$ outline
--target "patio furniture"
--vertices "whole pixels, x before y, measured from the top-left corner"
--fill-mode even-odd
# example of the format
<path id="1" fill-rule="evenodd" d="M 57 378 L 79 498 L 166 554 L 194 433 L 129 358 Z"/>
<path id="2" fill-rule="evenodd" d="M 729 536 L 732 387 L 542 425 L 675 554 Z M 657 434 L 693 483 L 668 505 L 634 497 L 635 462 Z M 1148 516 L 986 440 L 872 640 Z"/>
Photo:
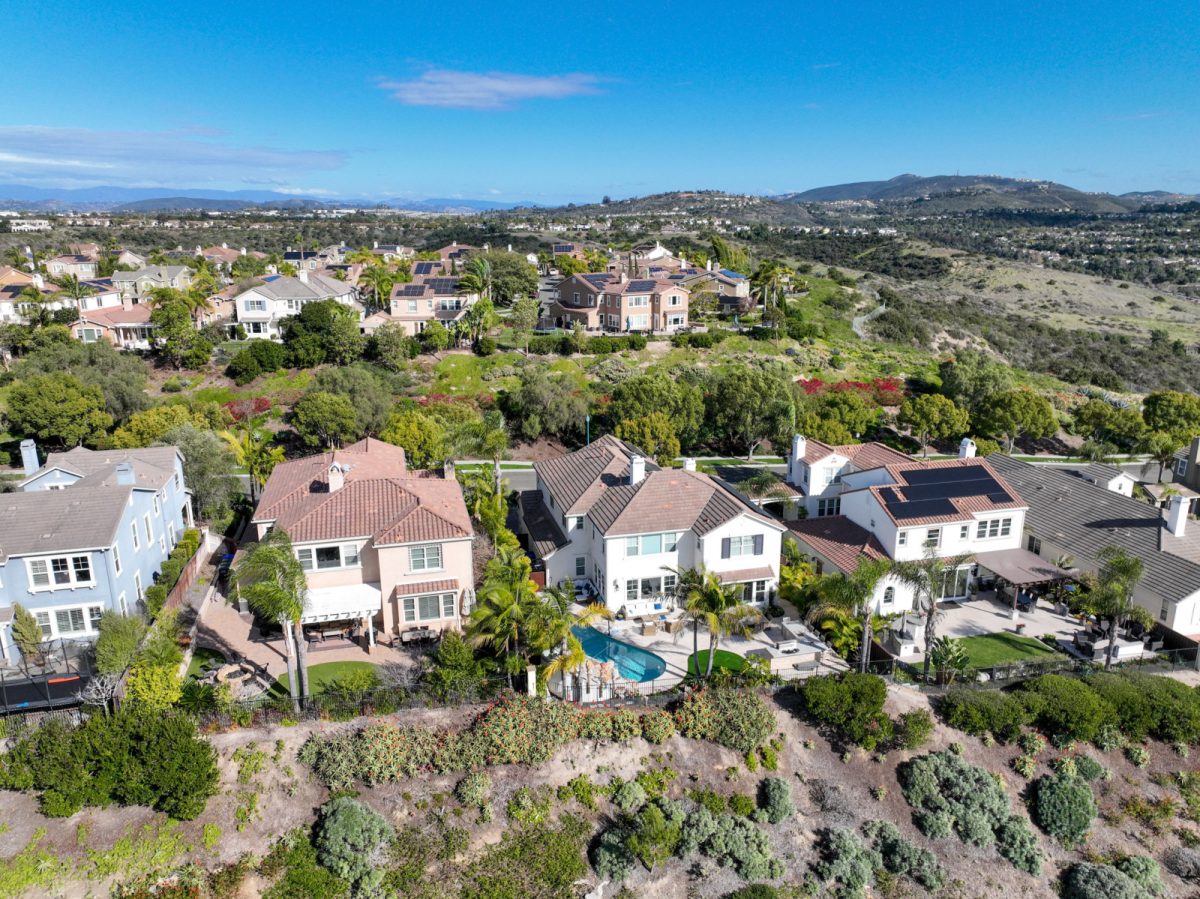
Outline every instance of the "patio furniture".
<path id="1" fill-rule="evenodd" d="M 402 645 L 412 642 L 435 639 L 437 635 L 436 631 L 430 628 L 416 628 L 407 630 L 401 633 L 400 637 Z"/>
<path id="2" fill-rule="evenodd" d="M 1159 638 L 1151 638 L 1144 641 L 1144 646 L 1147 651 L 1154 652 L 1158 652 L 1162 650 L 1164 643 L 1163 639 Z"/>
<path id="3" fill-rule="evenodd" d="M 657 635 L 658 629 L 656 622 L 652 620 L 642 620 L 640 623 L 640 635 L 644 637 L 648 637 Z"/>

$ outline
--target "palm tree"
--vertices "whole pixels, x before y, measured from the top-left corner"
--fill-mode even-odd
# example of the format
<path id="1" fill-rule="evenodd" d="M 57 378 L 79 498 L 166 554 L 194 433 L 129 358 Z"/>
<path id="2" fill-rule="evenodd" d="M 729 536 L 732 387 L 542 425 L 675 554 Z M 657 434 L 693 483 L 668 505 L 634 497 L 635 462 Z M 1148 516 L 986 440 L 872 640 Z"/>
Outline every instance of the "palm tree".
<path id="1" fill-rule="evenodd" d="M 1137 445 L 1138 450 L 1150 458 L 1143 467 L 1144 474 L 1152 464 L 1157 463 L 1159 467 L 1157 481 L 1162 482 L 1167 465 L 1172 465 L 1175 452 L 1179 449 L 1180 441 L 1169 434 L 1161 431 L 1149 431 L 1139 441 Z"/>
<path id="2" fill-rule="evenodd" d="M 612 611 L 604 604 L 597 602 L 588 603 L 578 612 L 572 611 L 576 601 L 575 585 L 565 582 L 549 587 L 542 592 L 540 606 L 534 616 L 536 620 L 534 639 L 545 654 L 558 646 L 558 651 L 544 667 L 543 673 L 547 682 L 556 675 L 562 678 L 564 688 L 567 675 L 572 674 L 586 662 L 587 657 L 580 641 L 573 631 L 577 627 L 589 627 L 599 620 L 610 620 L 614 617 Z M 580 694 L 576 688 L 576 698 Z"/>
<path id="3" fill-rule="evenodd" d="M 1132 593 L 1144 574 L 1144 563 L 1140 558 L 1127 554 L 1121 547 L 1107 546 L 1099 552 L 1098 557 L 1101 563 L 1097 587 L 1093 596 L 1098 612 L 1110 620 L 1109 643 L 1105 663 L 1106 668 L 1111 667 L 1117 630 L 1123 626 L 1136 607 Z"/>
<path id="4" fill-rule="evenodd" d="M 394 279 L 392 274 L 386 267 L 379 265 L 372 265 L 362 272 L 359 281 L 370 287 L 376 307 L 381 310 L 385 307 Z"/>
<path id="5" fill-rule="evenodd" d="M 40 289 L 33 285 L 29 285 L 21 290 L 17 299 L 18 304 L 27 304 L 32 308 L 27 315 L 29 322 L 38 327 L 43 327 L 49 324 L 51 319 L 51 313 L 46 301 L 47 297 Z"/>
<path id="6" fill-rule="evenodd" d="M 693 650 L 692 657 L 698 659 L 698 626 L 705 616 L 699 597 L 707 578 L 707 571 L 701 565 L 694 568 L 673 568 L 665 565 L 662 569 L 676 576 L 675 597 L 678 606 L 684 611 L 684 619 L 692 624 Z"/>
<path id="7" fill-rule="evenodd" d="M 467 642 L 474 648 L 486 647 L 500 654 L 506 672 L 509 688 L 513 688 L 513 675 L 522 667 L 522 649 L 527 645 L 531 613 L 536 602 L 536 584 L 526 577 L 510 580 L 486 580 L 478 595 L 478 604 L 471 614 L 467 626 Z"/>
<path id="8" fill-rule="evenodd" d="M 776 329 L 780 317 L 786 313 L 786 301 L 783 283 L 786 267 L 774 260 L 768 260 L 761 263 L 751 277 L 752 294 L 763 306 L 764 322 L 770 317 L 776 322 Z"/>
<path id="9" fill-rule="evenodd" d="M 705 572 L 700 582 L 689 587 L 685 608 L 692 617 L 694 640 L 697 641 L 696 629 L 700 620 L 704 621 L 710 633 L 710 641 L 705 678 L 711 677 L 721 636 L 749 636 L 762 621 L 762 613 L 757 609 L 741 601 L 736 585 L 723 584 L 715 573 Z M 694 653 L 697 669 L 699 664 L 698 654 Z"/>
<path id="10" fill-rule="evenodd" d="M 95 290 L 90 286 L 80 281 L 77 275 L 71 274 L 62 279 L 60 283 L 63 288 L 63 292 L 73 300 L 78 308 L 82 311 L 81 302 L 84 298 L 95 293 Z"/>
<path id="11" fill-rule="evenodd" d="M 938 616 L 937 603 L 944 594 L 944 585 L 947 572 L 955 571 L 972 560 L 972 555 L 938 557 L 933 547 L 928 547 L 923 559 L 893 563 L 893 571 L 900 581 L 913 588 L 918 609 L 927 615 L 924 633 L 926 649 L 922 676 L 928 683 L 930 666 L 930 650 L 937 637 L 936 629 Z"/>
<path id="12" fill-rule="evenodd" d="M 872 618 L 875 613 L 874 605 L 872 601 L 879 583 L 892 569 L 892 562 L 880 559 L 863 559 L 856 570 L 849 574 L 836 573 L 822 577 L 815 589 L 819 600 L 809 611 L 809 620 L 814 623 L 829 616 L 831 612 L 837 611 L 859 616 L 862 629 L 862 640 L 860 654 L 860 670 L 865 674 L 869 667 L 872 632 Z"/>
<path id="13" fill-rule="evenodd" d="M 946 681 L 947 685 L 952 683 L 956 674 L 960 674 L 966 670 L 969 664 L 969 658 L 960 641 L 955 639 L 943 636 L 936 639 L 928 653 L 932 665 L 939 676 L 948 671 L 949 675 Z"/>
<path id="14" fill-rule="evenodd" d="M 274 446 L 269 438 L 264 437 L 252 428 L 236 433 L 227 430 L 219 432 L 221 437 L 233 452 L 237 465 L 246 470 L 249 476 L 252 499 L 257 499 L 271 472 L 278 463 L 284 461 L 285 453 L 282 447 Z"/>
<path id="15" fill-rule="evenodd" d="M 309 693 L 306 659 L 307 650 L 301 621 L 307 600 L 307 577 L 293 549 L 291 541 L 285 531 L 276 529 L 272 531 L 261 540 L 250 545 L 232 571 L 232 581 L 237 591 L 258 615 L 281 622 L 286 649 L 289 685 L 294 708 L 299 711 L 299 696 L 307 697 Z M 299 694 L 297 690 L 297 667 L 299 671 Z"/>
<path id="16" fill-rule="evenodd" d="M 460 289 L 466 293 L 474 293 L 479 295 L 480 299 L 492 300 L 493 284 L 493 275 L 491 263 L 485 256 L 474 256 L 469 261 L 464 272 L 460 277 Z"/>

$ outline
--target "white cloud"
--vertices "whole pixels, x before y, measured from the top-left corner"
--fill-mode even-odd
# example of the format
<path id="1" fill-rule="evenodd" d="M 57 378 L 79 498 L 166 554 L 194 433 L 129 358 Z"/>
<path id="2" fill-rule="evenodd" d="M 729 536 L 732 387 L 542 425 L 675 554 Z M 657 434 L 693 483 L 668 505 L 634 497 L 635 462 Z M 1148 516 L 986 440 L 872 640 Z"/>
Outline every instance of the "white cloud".
<path id="1" fill-rule="evenodd" d="M 69 174 L 74 184 L 97 183 L 121 185 L 173 184 L 182 186 L 222 181 L 242 181 L 261 184 L 277 178 L 294 184 L 297 175 L 341 168 L 348 157 L 342 150 L 296 150 L 257 146 L 241 146 L 189 128 L 176 131 L 122 131 L 25 125 L 0 127 L 0 178 L 24 181 L 53 180 Z"/>
<path id="2" fill-rule="evenodd" d="M 415 78 L 401 81 L 381 79 L 378 86 L 389 93 L 392 98 L 405 105 L 487 110 L 504 110 L 524 101 L 538 99 L 562 99 L 574 96 L 600 93 L 596 76 L 581 74 L 537 76 L 500 72 L 478 73 L 434 68 Z"/>

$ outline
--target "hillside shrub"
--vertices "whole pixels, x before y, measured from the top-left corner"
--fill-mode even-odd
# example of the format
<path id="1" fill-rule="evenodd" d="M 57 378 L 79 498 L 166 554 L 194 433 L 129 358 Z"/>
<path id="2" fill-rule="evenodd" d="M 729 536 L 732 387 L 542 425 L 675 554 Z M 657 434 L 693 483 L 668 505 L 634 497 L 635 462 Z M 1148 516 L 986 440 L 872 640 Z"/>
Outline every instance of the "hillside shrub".
<path id="1" fill-rule="evenodd" d="M 818 878 L 826 884 L 834 884 L 831 894 L 839 899 L 857 899 L 866 895 L 867 888 L 874 883 L 877 872 L 883 869 L 883 860 L 880 853 L 866 846 L 852 830 L 838 827 L 823 832 L 820 847 L 821 857 L 814 870 Z"/>
<path id="2" fill-rule="evenodd" d="M 1089 756 L 1079 756 L 1075 758 L 1075 771 L 1077 775 L 1086 781 L 1104 780 L 1108 778 L 1109 774 L 1108 770 L 1100 763 Z"/>
<path id="3" fill-rule="evenodd" d="M 795 807 L 793 803 L 790 783 L 782 778 L 772 777 L 764 779 L 760 787 L 761 797 L 761 807 L 765 811 L 767 822 L 771 824 L 778 824 L 795 813 Z"/>
<path id="4" fill-rule="evenodd" d="M 747 818 L 729 814 L 716 817 L 715 830 L 701 845 L 700 852 L 723 867 L 730 867 L 744 880 L 767 880 L 782 876 L 784 869 L 782 862 L 772 856 L 768 836 Z"/>
<path id="5" fill-rule="evenodd" d="M 1028 843 L 1032 841 L 1032 833 L 1027 841 L 1023 832 L 1029 830 L 1024 818 L 1013 815 L 1007 795 L 994 777 L 985 769 L 969 764 L 958 753 L 943 751 L 917 757 L 899 765 L 898 774 L 905 799 L 915 809 L 914 822 L 921 831 L 932 839 L 939 839 L 954 833 L 964 842 L 983 847 L 995 844 L 1001 855 L 1024 870 L 1040 870 L 1040 859 L 1028 853 Z"/>
<path id="6" fill-rule="evenodd" d="M 1200 881 L 1200 850 L 1180 846 L 1169 849 L 1163 856 L 1163 865 L 1174 875 L 1186 881 Z"/>
<path id="7" fill-rule="evenodd" d="M 948 725 L 971 735 L 981 737 L 989 733 L 998 741 L 1006 743 L 1016 740 L 1020 736 L 1022 728 L 1032 720 L 1027 707 L 1019 695 L 992 690 L 980 690 L 961 688 L 950 690 L 936 705 L 939 714 Z"/>
<path id="8" fill-rule="evenodd" d="M 891 873 L 908 877 L 929 891 L 938 891 L 945 881 L 945 873 L 933 852 L 918 846 L 904 838 L 893 824 L 883 821 L 872 821 L 864 825 L 864 835 L 873 841 L 874 849 L 879 853 L 883 866 Z"/>
<path id="9" fill-rule="evenodd" d="M 630 832 L 620 825 L 608 829 L 601 834 L 590 854 L 590 860 L 594 870 L 600 878 L 616 882 L 624 880 L 630 873 L 636 860 L 633 854 L 627 847 Z"/>
<path id="10" fill-rule="evenodd" d="M 749 691 L 704 688 L 688 693 L 676 714 L 679 730 L 685 737 L 712 741 L 745 754 L 754 750 L 768 739 L 775 730 L 775 716 L 760 695 Z"/>
<path id="11" fill-rule="evenodd" d="M 1166 890 L 1161 878 L 1161 871 L 1159 865 L 1153 858 L 1146 856 L 1127 856 L 1114 863 L 1116 868 L 1154 896 L 1165 894 Z"/>
<path id="12" fill-rule="evenodd" d="M 931 713 L 924 709 L 919 709 L 900 714 L 895 723 L 895 743 L 901 748 L 907 750 L 914 750 L 919 749 L 926 745 L 933 733 L 934 723 Z"/>
<path id="13" fill-rule="evenodd" d="M 492 782 L 490 776 L 483 772 L 471 772 L 459 781 L 455 788 L 455 798 L 464 806 L 481 808 L 488 804 L 492 787 Z"/>
<path id="14" fill-rule="evenodd" d="M 506 814 L 510 819 L 522 824 L 536 825 L 544 823 L 549 816 L 553 798 L 549 789 L 545 787 L 535 788 L 526 786 L 518 789 L 509 800 L 506 806 Z"/>
<path id="15" fill-rule="evenodd" d="M 1150 894 L 1126 874 L 1111 866 L 1084 862 L 1073 865 L 1062 878 L 1062 899 L 1146 899 Z"/>
<path id="16" fill-rule="evenodd" d="M 218 778 L 215 749 L 197 735 L 195 724 L 188 716 L 171 712 L 144 712 L 129 707 L 113 715 L 90 717 L 82 726 L 73 729 L 53 719 L 17 742 L 0 760 L 0 788 L 27 791 L 42 791 L 43 812 L 57 816 L 70 815 L 86 806 L 138 805 L 151 807 L 181 821 L 197 817 L 217 790 Z"/>
<path id="17" fill-rule="evenodd" d="M 1064 675 L 1048 674 L 1030 680 L 1022 686 L 1023 694 L 1034 699 L 1030 706 L 1033 713 L 1033 720 L 1039 728 L 1059 741 L 1067 740 L 1092 741 L 1103 724 L 1117 722 L 1116 713 L 1112 706 L 1082 680 Z"/>
<path id="18" fill-rule="evenodd" d="M 1041 777 L 1034 785 L 1032 809 L 1034 821 L 1048 834 L 1069 848 L 1079 845 L 1085 838 L 1088 830 L 1097 813 L 1095 798 L 1089 785 L 1081 778 L 1065 773 L 1058 773 Z"/>
<path id="19" fill-rule="evenodd" d="M 883 711 L 887 690 L 883 679 L 875 675 L 849 671 L 841 674 L 811 677 L 803 685 L 801 693 L 805 708 L 809 716 L 820 725 L 833 731 L 840 739 L 862 746 L 870 751 L 890 740 L 892 732 L 890 720 Z"/>
<path id="20" fill-rule="evenodd" d="M 648 804 L 640 810 L 632 825 L 626 844 L 630 852 L 644 864 L 648 871 L 672 857 L 679 845 L 683 815 L 674 804 L 668 803 Z"/>
<path id="21" fill-rule="evenodd" d="M 382 879 L 384 871 L 381 861 L 382 849 L 393 834 L 392 826 L 379 815 L 355 799 L 343 795 L 331 800 L 321 807 L 313 834 L 313 843 L 319 863 L 336 876 L 353 884 L 357 893 L 369 894 Z"/>
<path id="22" fill-rule="evenodd" d="M 675 720 L 670 713 L 663 711 L 655 711 L 642 714 L 640 722 L 642 735 L 651 744 L 662 744 L 675 734 Z"/>
<path id="23" fill-rule="evenodd" d="M 613 803 L 622 811 L 628 813 L 634 813 L 647 803 L 647 793 L 640 783 L 635 780 L 622 783 L 614 792 L 612 796 Z"/>
<path id="24" fill-rule="evenodd" d="M 639 715 L 632 710 L 622 708 L 613 713 L 611 721 L 612 739 L 621 742 L 625 742 L 640 738 L 642 734 Z"/>

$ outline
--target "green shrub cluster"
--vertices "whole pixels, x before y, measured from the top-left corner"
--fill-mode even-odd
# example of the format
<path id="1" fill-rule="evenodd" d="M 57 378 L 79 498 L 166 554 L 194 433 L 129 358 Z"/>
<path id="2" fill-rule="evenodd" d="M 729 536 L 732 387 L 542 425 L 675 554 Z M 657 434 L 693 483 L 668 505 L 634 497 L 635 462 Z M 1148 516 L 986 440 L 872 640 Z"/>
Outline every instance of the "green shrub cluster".
<path id="1" fill-rule="evenodd" d="M 1115 722 L 1127 740 L 1137 742 L 1151 738 L 1173 743 L 1200 744 L 1200 691 L 1171 678 L 1131 671 L 1127 672 L 1096 672 L 1085 681 L 1115 712 Z"/>
<path id="2" fill-rule="evenodd" d="M 522 824 L 542 824 L 549 818 L 553 798 L 550 789 L 544 786 L 535 788 L 526 786 L 518 789 L 509 800 L 506 806 L 506 814 L 510 819 Z"/>
<path id="3" fill-rule="evenodd" d="M 43 813 L 55 817 L 72 815 L 84 807 L 115 804 L 150 806 L 180 821 L 198 817 L 219 787 L 214 747 L 197 735 L 195 722 L 186 715 L 164 712 L 152 713 L 129 709 L 110 716 L 93 716 L 77 729 L 52 719 L 17 742 L 8 753 L 0 756 L 0 788 L 23 791 L 40 791 Z"/>
<path id="4" fill-rule="evenodd" d="M 1085 838 L 1088 830 L 1097 813 L 1095 799 L 1089 784 L 1080 777 L 1063 771 L 1039 779 L 1034 785 L 1032 806 L 1033 818 L 1044 831 L 1069 848 L 1080 844 Z"/>
<path id="5" fill-rule="evenodd" d="M 645 712 L 641 717 L 641 733 L 644 739 L 653 744 L 663 744 L 676 732 L 675 718 L 669 712 L 663 711 Z"/>
<path id="6" fill-rule="evenodd" d="M 914 750 L 927 742 L 932 732 L 933 722 L 927 711 L 907 712 L 894 722 L 883 710 L 887 692 L 886 683 L 876 675 L 848 671 L 841 674 L 808 678 L 800 690 L 807 714 L 819 725 L 829 730 L 840 740 L 863 747 L 869 751 L 885 750 L 894 745 Z"/>
<path id="7" fill-rule="evenodd" d="M 1113 866 L 1084 862 L 1072 866 L 1063 877 L 1061 894 L 1064 899 L 1149 899 L 1153 894 L 1127 874 Z"/>
<path id="8" fill-rule="evenodd" d="M 1081 756 L 1075 757 L 1075 773 L 1080 777 L 1086 781 L 1106 780 L 1110 775 L 1107 769 L 1100 763 L 1089 756 Z"/>
<path id="9" fill-rule="evenodd" d="M 368 894 L 382 881 L 383 869 L 379 864 L 383 848 L 393 834 L 393 828 L 385 819 L 357 800 L 343 795 L 331 800 L 321 807 L 313 833 L 313 845 L 316 850 L 318 862 L 337 877 L 352 884 L 357 894 Z"/>
<path id="10" fill-rule="evenodd" d="M 287 352 L 283 345 L 267 340 L 256 339 L 251 341 L 234 355 L 226 369 L 227 376 L 233 379 L 237 385 L 243 386 L 262 374 L 276 371 L 285 366 Z"/>
<path id="11" fill-rule="evenodd" d="M 917 757 L 899 766 L 898 773 L 905 798 L 915 810 L 914 821 L 923 833 L 935 840 L 955 834 L 964 842 L 981 847 L 995 845 L 999 854 L 1020 869 L 1035 874 L 1040 871 L 1041 855 L 1026 820 L 1012 812 L 1007 795 L 994 777 L 985 769 L 969 764 L 956 752 L 944 751 Z"/>
<path id="12" fill-rule="evenodd" d="M 883 860 L 879 852 L 870 848 L 852 831 L 846 828 L 839 827 L 826 830 L 822 835 L 820 846 L 820 859 L 814 868 L 816 876 L 827 885 L 832 885 L 831 894 L 838 899 L 859 899 L 866 896 L 867 888 L 874 883 L 877 873 L 883 869 Z"/>
<path id="13" fill-rule="evenodd" d="M 604 335 L 587 338 L 578 338 L 572 334 L 543 334 L 531 337 L 529 341 L 529 352 L 534 355 L 549 355 L 556 354 L 568 356 L 578 353 L 593 355 L 604 355 L 627 350 L 638 350 L 645 349 L 648 339 L 642 335 Z"/>
<path id="14" fill-rule="evenodd" d="M 933 852 L 918 846 L 903 837 L 895 826 L 889 822 L 873 821 L 864 825 L 864 835 L 873 841 L 874 849 L 879 853 L 884 867 L 893 874 L 907 876 L 923 887 L 932 892 L 939 890 L 945 881 L 945 873 Z"/>
<path id="15" fill-rule="evenodd" d="M 685 697 L 676 715 L 678 729 L 685 737 L 715 742 L 744 754 L 752 752 L 768 740 L 775 729 L 775 716 L 762 697 L 751 691 L 702 688 L 691 692 Z"/>
<path id="16" fill-rule="evenodd" d="M 455 788 L 455 797 L 463 806 L 482 808 L 489 802 L 492 786 L 491 776 L 483 772 L 471 772 L 459 781 Z"/>
<path id="17" fill-rule="evenodd" d="M 263 892 L 263 899 L 309 899 L 316 896 L 338 899 L 350 896 L 349 885 L 318 863 L 317 854 L 306 829 L 296 829 L 285 834 L 277 841 L 259 864 L 258 873 L 268 880 L 274 880 L 273 885 Z"/>
<path id="18" fill-rule="evenodd" d="M 467 865 L 462 874 L 462 882 L 456 895 L 469 899 L 552 899 L 576 895 L 577 883 L 587 874 L 583 848 L 589 828 L 581 820 L 566 820 L 554 825 L 533 825 L 508 830 L 498 845 L 492 846 Z M 437 896 L 448 894 L 442 889 L 431 894 Z"/>
<path id="19" fill-rule="evenodd" d="M 768 823 L 777 824 L 794 814 L 795 808 L 792 799 L 791 786 L 789 782 L 782 778 L 772 777 L 764 779 L 760 787 L 761 805 Z"/>
<path id="20" fill-rule="evenodd" d="M 1001 742 L 1007 743 L 1018 739 L 1024 726 L 1031 722 L 1021 695 L 992 690 L 960 688 L 949 691 L 938 703 L 937 710 L 948 725 L 969 734 L 981 737 L 989 733 Z"/>

